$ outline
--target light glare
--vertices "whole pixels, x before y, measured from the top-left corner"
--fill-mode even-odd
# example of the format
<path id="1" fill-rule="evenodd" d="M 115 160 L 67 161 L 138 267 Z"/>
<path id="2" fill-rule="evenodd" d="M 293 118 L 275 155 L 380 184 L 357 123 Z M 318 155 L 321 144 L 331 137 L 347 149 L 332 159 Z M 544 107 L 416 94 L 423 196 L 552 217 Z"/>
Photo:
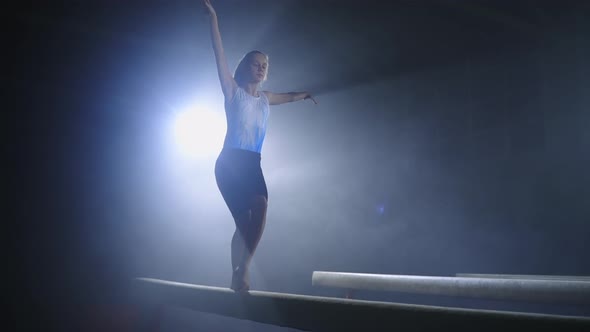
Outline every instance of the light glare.
<path id="1" fill-rule="evenodd" d="M 225 119 L 221 113 L 199 108 L 195 108 L 178 114 L 175 120 L 174 127 L 174 136 L 177 147 L 182 155 L 192 158 L 198 158 L 211 156 L 219 152 L 223 143 L 226 127 Z"/>

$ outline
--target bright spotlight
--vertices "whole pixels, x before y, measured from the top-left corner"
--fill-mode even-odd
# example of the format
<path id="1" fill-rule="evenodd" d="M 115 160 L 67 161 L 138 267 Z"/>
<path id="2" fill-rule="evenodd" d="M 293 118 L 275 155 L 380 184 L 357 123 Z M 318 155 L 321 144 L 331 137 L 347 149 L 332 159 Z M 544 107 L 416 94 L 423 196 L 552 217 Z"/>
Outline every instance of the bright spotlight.
<path id="1" fill-rule="evenodd" d="M 202 108 L 195 108 L 178 114 L 174 123 L 174 136 L 176 144 L 180 152 L 184 155 L 193 158 L 207 157 L 219 153 L 222 147 L 226 129 L 225 116 L 223 113 L 213 111 Z"/>

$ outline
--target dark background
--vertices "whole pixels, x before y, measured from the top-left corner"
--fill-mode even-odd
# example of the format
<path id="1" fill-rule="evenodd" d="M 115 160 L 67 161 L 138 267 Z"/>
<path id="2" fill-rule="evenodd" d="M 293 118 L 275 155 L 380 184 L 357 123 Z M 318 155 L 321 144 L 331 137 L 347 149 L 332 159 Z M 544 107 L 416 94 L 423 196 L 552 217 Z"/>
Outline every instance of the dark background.
<path id="1" fill-rule="evenodd" d="M 456 273 L 491 273 L 561 275 L 589 275 L 590 200 L 590 80 L 590 8 L 586 1 L 257 1 L 215 0 L 229 65 L 233 68 L 248 50 L 258 49 L 270 55 L 270 78 L 263 88 L 279 92 L 310 90 L 320 104 L 301 102 L 273 107 L 262 161 L 270 193 L 268 225 L 253 264 L 253 289 L 305 294 L 342 296 L 342 291 L 311 288 L 311 273 L 316 270 L 395 274 L 452 276 Z M 18 326 L 86 330 L 123 330 L 134 322 L 138 312 L 127 296 L 129 279 L 140 276 L 225 287 L 229 285 L 229 243 L 234 226 L 214 183 L 211 157 L 187 161 L 171 152 L 169 125 L 174 113 L 168 107 L 201 98 L 222 101 L 206 19 L 198 1 L 154 2 L 132 1 L 33 2 L 9 11 L 10 59 L 5 64 L 10 78 L 5 117 L 9 162 L 5 163 L 10 213 L 6 220 L 11 282 L 6 284 Z M 426 304 L 587 315 L 590 308 L 368 292 L 358 292 L 358 298 Z M 281 330 L 172 308 L 164 315 L 163 330 Z"/>

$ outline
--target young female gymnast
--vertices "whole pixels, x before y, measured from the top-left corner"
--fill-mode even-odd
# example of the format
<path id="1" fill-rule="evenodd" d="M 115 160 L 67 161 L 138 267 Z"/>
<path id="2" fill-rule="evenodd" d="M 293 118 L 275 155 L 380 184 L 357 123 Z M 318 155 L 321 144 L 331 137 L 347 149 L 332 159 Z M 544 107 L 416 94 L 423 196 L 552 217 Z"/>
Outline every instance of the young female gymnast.
<path id="1" fill-rule="evenodd" d="M 236 291 L 249 291 L 248 268 L 265 227 L 268 196 L 267 188 L 261 167 L 261 152 L 266 132 L 269 106 L 308 99 L 317 104 L 314 98 L 307 92 L 274 93 L 267 91 L 259 91 L 260 84 L 266 80 L 268 71 L 268 56 L 260 51 L 252 51 L 246 54 L 239 63 L 233 76 L 229 70 L 222 43 L 216 12 L 209 0 L 203 0 L 210 19 L 212 44 L 216 61 L 218 74 L 225 101 L 225 111 L 227 123 L 227 130 L 223 147 L 216 161 L 215 174 L 218 187 L 233 217 L 236 227 L 231 244 L 232 279 L 230 288 Z"/>

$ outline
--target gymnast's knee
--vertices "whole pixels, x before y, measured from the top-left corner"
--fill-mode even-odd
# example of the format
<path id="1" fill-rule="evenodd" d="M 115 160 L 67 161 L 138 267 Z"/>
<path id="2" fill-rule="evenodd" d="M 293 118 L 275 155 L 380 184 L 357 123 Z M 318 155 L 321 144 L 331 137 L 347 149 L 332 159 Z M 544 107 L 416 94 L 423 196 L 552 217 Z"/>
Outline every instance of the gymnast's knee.
<path id="1" fill-rule="evenodd" d="M 252 205 L 253 209 L 260 210 L 266 210 L 266 209 L 268 205 L 267 199 L 265 196 L 261 195 L 257 195 L 253 197 L 252 201 Z"/>

